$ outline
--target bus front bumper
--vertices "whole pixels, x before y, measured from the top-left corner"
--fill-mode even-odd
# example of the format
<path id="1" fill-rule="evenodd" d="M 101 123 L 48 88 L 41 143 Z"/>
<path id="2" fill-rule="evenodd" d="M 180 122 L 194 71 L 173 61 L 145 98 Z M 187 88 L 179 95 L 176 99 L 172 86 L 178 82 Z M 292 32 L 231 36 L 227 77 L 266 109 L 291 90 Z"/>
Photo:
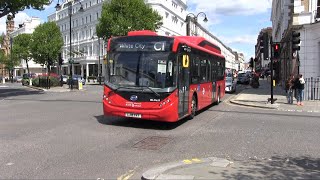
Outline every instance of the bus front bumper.
<path id="1" fill-rule="evenodd" d="M 176 102 L 172 102 L 163 106 L 162 108 L 152 109 L 143 109 L 129 108 L 116 106 L 110 103 L 109 104 L 107 100 L 103 100 L 103 108 L 104 114 L 106 117 L 111 116 L 116 116 L 129 118 L 133 118 L 146 120 L 150 120 L 168 122 L 175 122 L 179 120 L 178 113 L 178 106 Z"/>

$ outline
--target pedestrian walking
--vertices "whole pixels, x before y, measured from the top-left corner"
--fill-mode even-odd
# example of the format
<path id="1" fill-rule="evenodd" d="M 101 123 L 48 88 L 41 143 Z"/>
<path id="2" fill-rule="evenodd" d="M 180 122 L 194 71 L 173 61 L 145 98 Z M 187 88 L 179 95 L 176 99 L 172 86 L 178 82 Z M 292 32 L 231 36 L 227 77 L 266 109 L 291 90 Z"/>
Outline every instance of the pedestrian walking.
<path id="1" fill-rule="evenodd" d="M 299 106 L 303 106 L 303 103 L 302 103 L 304 96 L 304 87 L 305 81 L 302 75 L 303 74 L 299 74 L 298 78 L 299 76 L 299 78 L 297 82 L 297 88 L 296 86 L 297 90 L 297 105 Z"/>
<path id="2" fill-rule="evenodd" d="M 287 81 L 286 82 L 285 91 L 286 89 L 287 97 L 287 103 L 289 104 L 293 104 L 293 91 L 295 87 L 294 86 L 294 82 L 295 78 L 294 75 L 291 74 Z"/>

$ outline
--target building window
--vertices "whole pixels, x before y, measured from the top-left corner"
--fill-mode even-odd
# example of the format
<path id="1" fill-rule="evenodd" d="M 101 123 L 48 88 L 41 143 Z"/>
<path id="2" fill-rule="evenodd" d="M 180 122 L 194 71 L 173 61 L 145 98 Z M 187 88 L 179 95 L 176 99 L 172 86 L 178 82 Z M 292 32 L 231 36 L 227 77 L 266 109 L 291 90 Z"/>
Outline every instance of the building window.
<path id="1" fill-rule="evenodd" d="M 99 19 L 99 13 L 98 12 L 96 13 L 97 19 Z"/>
<path id="2" fill-rule="evenodd" d="M 316 18 L 320 18 L 320 0 L 318 0 L 317 3 L 317 11 Z"/>
<path id="3" fill-rule="evenodd" d="M 89 7 L 91 7 L 91 0 L 89 3 Z"/>
<path id="4" fill-rule="evenodd" d="M 88 22 L 91 22 L 91 15 L 90 13 L 89 19 L 90 21 Z"/>

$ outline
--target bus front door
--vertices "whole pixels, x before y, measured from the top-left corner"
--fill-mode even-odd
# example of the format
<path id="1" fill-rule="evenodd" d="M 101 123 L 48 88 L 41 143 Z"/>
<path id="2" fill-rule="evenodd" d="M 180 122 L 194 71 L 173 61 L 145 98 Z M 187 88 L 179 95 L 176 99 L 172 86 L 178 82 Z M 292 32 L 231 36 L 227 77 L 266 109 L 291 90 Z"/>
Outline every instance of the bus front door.
<path id="1" fill-rule="evenodd" d="M 190 63 L 189 56 L 187 55 L 180 55 L 178 59 L 178 65 L 179 63 L 178 70 L 179 68 L 178 79 L 179 98 L 179 108 L 178 106 L 179 112 L 179 118 L 184 117 L 187 113 L 188 115 L 189 99 L 189 73 Z"/>

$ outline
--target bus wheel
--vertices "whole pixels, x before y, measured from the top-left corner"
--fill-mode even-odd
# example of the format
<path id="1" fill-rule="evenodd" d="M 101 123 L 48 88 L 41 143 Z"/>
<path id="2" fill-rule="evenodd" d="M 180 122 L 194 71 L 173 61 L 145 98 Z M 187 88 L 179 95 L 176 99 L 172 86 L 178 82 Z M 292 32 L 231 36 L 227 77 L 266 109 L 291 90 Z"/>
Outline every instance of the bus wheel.
<path id="1" fill-rule="evenodd" d="M 220 90 L 219 88 L 218 93 L 217 100 L 215 104 L 218 105 L 220 102 Z"/>
<path id="2" fill-rule="evenodd" d="M 191 108 L 191 113 L 189 117 L 189 119 L 193 119 L 195 117 L 197 109 L 197 104 L 196 97 L 194 96 L 192 97 Z"/>

